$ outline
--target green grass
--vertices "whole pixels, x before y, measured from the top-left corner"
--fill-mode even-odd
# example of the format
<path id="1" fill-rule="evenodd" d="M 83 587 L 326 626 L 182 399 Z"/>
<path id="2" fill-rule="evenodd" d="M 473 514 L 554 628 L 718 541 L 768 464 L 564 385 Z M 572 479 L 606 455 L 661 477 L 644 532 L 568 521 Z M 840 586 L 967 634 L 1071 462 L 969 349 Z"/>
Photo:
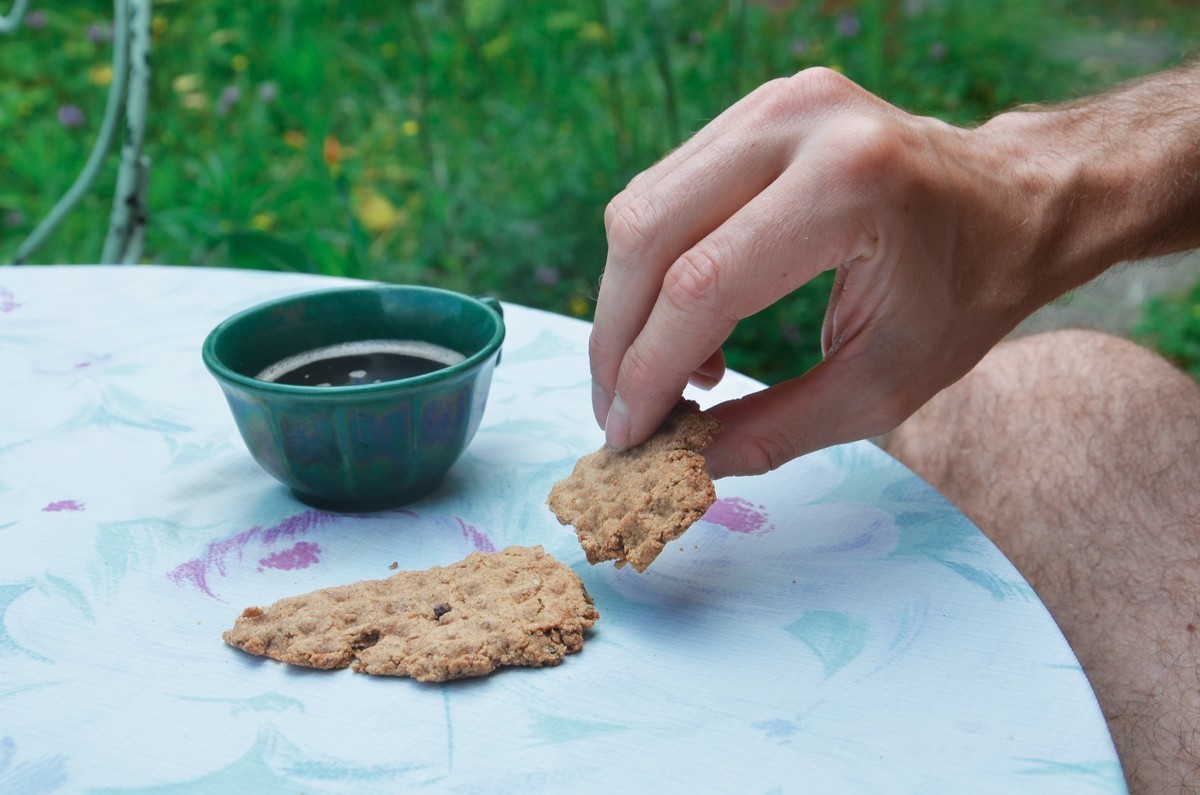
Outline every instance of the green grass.
<path id="1" fill-rule="evenodd" d="M 1178 295 L 1156 296 L 1147 303 L 1143 319 L 1134 329 L 1135 338 L 1155 348 L 1185 371 L 1200 381 L 1200 281 L 1190 291 Z"/>
<path id="2" fill-rule="evenodd" d="M 438 285 L 589 317 L 605 255 L 602 208 L 625 183 L 757 84 L 816 64 L 833 66 L 901 107 L 969 125 L 1018 102 L 1066 99 L 1168 64 L 1200 41 L 1200 23 L 1184 3 L 951 0 L 900 3 L 871 0 L 676 2 L 443 0 L 439 2 L 160 2 L 155 3 L 152 97 L 147 150 L 153 160 L 146 260 L 162 263 L 284 269 Z M 87 32 L 111 17 L 111 4 L 93 1 L 38 5 L 44 24 L 0 40 L 0 261 L 10 261 L 19 243 L 72 181 L 87 155 L 103 109 L 109 46 Z M 822 278 L 740 326 L 727 349 L 732 366 L 771 382 L 798 373 L 815 361 L 829 279 Z M 113 157 L 94 190 L 34 259 L 38 262 L 89 262 L 100 256 L 117 162 Z M 61 125 L 58 111 L 69 104 L 82 109 L 87 121 L 77 128 Z"/>

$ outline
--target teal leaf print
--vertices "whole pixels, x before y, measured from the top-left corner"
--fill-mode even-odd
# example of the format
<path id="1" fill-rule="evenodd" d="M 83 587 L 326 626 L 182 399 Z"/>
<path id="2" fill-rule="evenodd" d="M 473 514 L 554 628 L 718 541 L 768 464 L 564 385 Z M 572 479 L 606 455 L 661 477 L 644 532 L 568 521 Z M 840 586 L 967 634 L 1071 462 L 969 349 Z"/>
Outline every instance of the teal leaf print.
<path id="1" fill-rule="evenodd" d="M 60 756 L 39 758 L 31 760 L 19 760 L 17 746 L 12 737 L 0 737 L 0 792 L 27 795 L 41 795 L 59 790 L 67 784 L 68 778 L 65 767 L 65 757 Z"/>
<path id="2" fill-rule="evenodd" d="M 1032 589 L 1022 581 L 1011 581 L 1002 578 L 993 573 L 971 565 L 947 559 L 935 559 L 941 564 L 958 574 L 968 581 L 988 591 L 996 601 L 1004 601 L 1011 598 L 1033 599 Z"/>
<path id="3" fill-rule="evenodd" d="M 827 680 L 856 658 L 865 648 L 870 636 L 870 627 L 866 620 L 843 613 L 831 611 L 807 611 L 796 621 L 786 626 L 786 630 L 811 649 L 824 666 L 824 675 Z"/>
<path id="4" fill-rule="evenodd" d="M 160 795 L 180 795 L 234 792 L 268 793 L 275 792 L 291 792 L 320 793 L 328 790 L 314 788 L 309 781 L 339 782 L 338 791 L 345 791 L 345 783 L 351 782 L 357 785 L 394 783 L 418 768 L 413 765 L 354 767 L 340 763 L 315 761 L 286 741 L 275 731 L 269 730 L 261 733 L 252 748 L 243 756 L 226 767 L 193 781 L 143 788 L 122 788 L 98 789 L 93 792 L 116 795 L 151 791 Z"/>
<path id="5" fill-rule="evenodd" d="M 82 410 L 59 430 L 64 433 L 95 426 L 110 427 L 128 427 L 165 434 L 188 432 L 192 430 L 189 426 L 164 417 L 155 417 L 161 411 L 161 407 L 124 390 L 109 388 L 102 392 L 99 405 Z"/>
<path id="6" fill-rule="evenodd" d="M 94 621 L 95 617 L 91 606 L 83 591 L 68 580 L 51 574 L 45 574 L 45 585 L 41 590 L 53 595 L 60 596 L 79 610 L 82 615 L 90 621 Z"/>
<path id="7" fill-rule="evenodd" d="M 294 710 L 302 714 L 306 711 L 304 702 L 273 692 L 246 698 L 229 699 L 221 698 L 185 698 L 181 700 L 205 703 L 225 703 L 230 705 L 230 714 L 236 716 L 246 713 L 281 713 Z"/>
<path id="8" fill-rule="evenodd" d="M 91 574 L 94 585 L 115 589 L 128 574 L 148 566 L 154 561 L 163 549 L 171 548 L 181 537 L 181 527 L 176 523 L 168 520 L 146 518 L 100 524 L 95 548 L 99 558 L 91 567 Z"/>
<path id="9" fill-rule="evenodd" d="M 1081 762 L 1069 762 L 1046 759 L 1024 759 L 1030 765 L 1022 771 L 1023 774 L 1033 776 L 1061 776 L 1070 781 L 1090 780 L 1098 785 L 1105 785 L 1103 791 L 1122 790 L 1125 783 L 1124 775 L 1120 764 L 1112 760 Z"/>
<path id="10" fill-rule="evenodd" d="M 582 720 L 554 715 L 538 715 L 535 720 L 535 733 L 545 743 L 550 744 L 585 739 L 612 733 L 626 731 L 629 727 L 623 724 Z"/>
<path id="11" fill-rule="evenodd" d="M 578 354 L 578 346 L 573 342 L 564 338 L 552 331 L 543 329 L 531 342 L 517 350 L 504 352 L 504 363 L 511 365 L 553 357 L 573 356 Z"/>
<path id="12" fill-rule="evenodd" d="M 0 657 L 15 655 L 19 653 L 40 659 L 45 659 L 18 645 L 5 628 L 4 618 L 6 610 L 22 595 L 33 588 L 32 582 L 12 584 L 0 584 Z"/>

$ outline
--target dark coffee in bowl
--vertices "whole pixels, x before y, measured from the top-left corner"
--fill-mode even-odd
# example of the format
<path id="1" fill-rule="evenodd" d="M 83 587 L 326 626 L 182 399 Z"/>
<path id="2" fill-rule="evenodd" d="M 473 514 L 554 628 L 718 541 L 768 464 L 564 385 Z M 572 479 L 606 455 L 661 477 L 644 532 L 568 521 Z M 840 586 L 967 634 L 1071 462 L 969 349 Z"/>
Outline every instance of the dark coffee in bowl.
<path id="1" fill-rule="evenodd" d="M 289 357 L 266 368 L 254 377 L 260 380 L 282 384 L 324 387 L 353 386 L 393 381 L 427 374 L 461 362 L 465 357 L 459 352 L 428 342 L 412 340 L 392 340 L 382 339 L 351 342 L 319 348 Z"/>

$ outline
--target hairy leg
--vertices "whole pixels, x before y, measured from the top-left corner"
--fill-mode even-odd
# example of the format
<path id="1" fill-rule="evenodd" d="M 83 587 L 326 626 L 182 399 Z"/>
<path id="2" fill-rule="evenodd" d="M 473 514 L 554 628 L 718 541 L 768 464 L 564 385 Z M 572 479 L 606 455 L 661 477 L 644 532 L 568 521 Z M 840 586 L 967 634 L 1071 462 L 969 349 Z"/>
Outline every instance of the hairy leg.
<path id="1" fill-rule="evenodd" d="M 1089 677 L 1109 723 L 1131 788 L 1136 794 L 1197 792 L 1200 780 L 1200 386 L 1154 354 L 1127 341 L 1090 331 L 1060 331 L 1009 341 L 996 348 L 963 380 L 941 393 L 890 436 L 888 450 L 942 492 L 998 545 L 1029 581 L 1058 622 Z"/>

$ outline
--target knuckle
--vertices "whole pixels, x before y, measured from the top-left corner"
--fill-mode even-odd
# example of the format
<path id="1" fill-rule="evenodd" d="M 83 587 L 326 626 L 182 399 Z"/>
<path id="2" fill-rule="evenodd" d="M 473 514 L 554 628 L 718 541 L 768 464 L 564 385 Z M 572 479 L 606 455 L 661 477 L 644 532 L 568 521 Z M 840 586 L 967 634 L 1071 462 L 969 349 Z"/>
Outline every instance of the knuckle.
<path id="1" fill-rule="evenodd" d="M 843 99 L 858 91 L 856 84 L 844 75 L 833 69 L 827 67 L 815 66 L 801 71 L 790 78 L 786 78 L 791 84 L 800 90 L 814 95 L 831 97 L 837 99 Z"/>
<path id="2" fill-rule="evenodd" d="M 792 459 L 794 455 L 792 446 L 786 442 L 785 437 L 776 434 L 766 435 L 759 434 L 746 437 L 743 442 L 742 470 L 749 474 L 763 474 L 778 468 Z"/>
<path id="3" fill-rule="evenodd" d="M 657 381 L 662 369 L 654 359 L 644 351 L 642 347 L 635 344 L 626 352 L 620 368 L 617 391 L 622 394 L 639 393 L 644 389 Z"/>
<path id="4" fill-rule="evenodd" d="M 703 306 L 712 305 L 720 292 L 718 255 L 713 254 L 710 248 L 698 246 L 683 254 L 668 270 L 663 283 L 663 296 L 682 312 L 689 312 Z"/>
<path id="5" fill-rule="evenodd" d="M 783 120 L 791 118 L 802 112 L 821 112 L 843 105 L 855 96 L 858 86 L 836 71 L 823 67 L 813 67 L 802 71 L 792 76 L 777 78 L 764 84 L 759 89 L 759 109 L 767 120 Z"/>
<path id="6" fill-rule="evenodd" d="M 626 250 L 643 250 L 652 244 L 657 234 L 656 213 L 650 202 L 644 196 L 627 197 L 619 206 L 610 205 L 611 219 L 607 228 L 609 246 Z"/>
<path id="7" fill-rule="evenodd" d="M 608 346 L 603 338 L 602 334 L 598 332 L 596 326 L 593 326 L 588 342 L 589 360 L 595 361 L 607 354 Z"/>
<path id="8" fill-rule="evenodd" d="M 633 195 L 630 189 L 627 187 L 614 196 L 607 205 L 604 212 L 604 223 L 606 231 L 610 231 L 614 220 L 620 212 L 629 202 Z"/>

